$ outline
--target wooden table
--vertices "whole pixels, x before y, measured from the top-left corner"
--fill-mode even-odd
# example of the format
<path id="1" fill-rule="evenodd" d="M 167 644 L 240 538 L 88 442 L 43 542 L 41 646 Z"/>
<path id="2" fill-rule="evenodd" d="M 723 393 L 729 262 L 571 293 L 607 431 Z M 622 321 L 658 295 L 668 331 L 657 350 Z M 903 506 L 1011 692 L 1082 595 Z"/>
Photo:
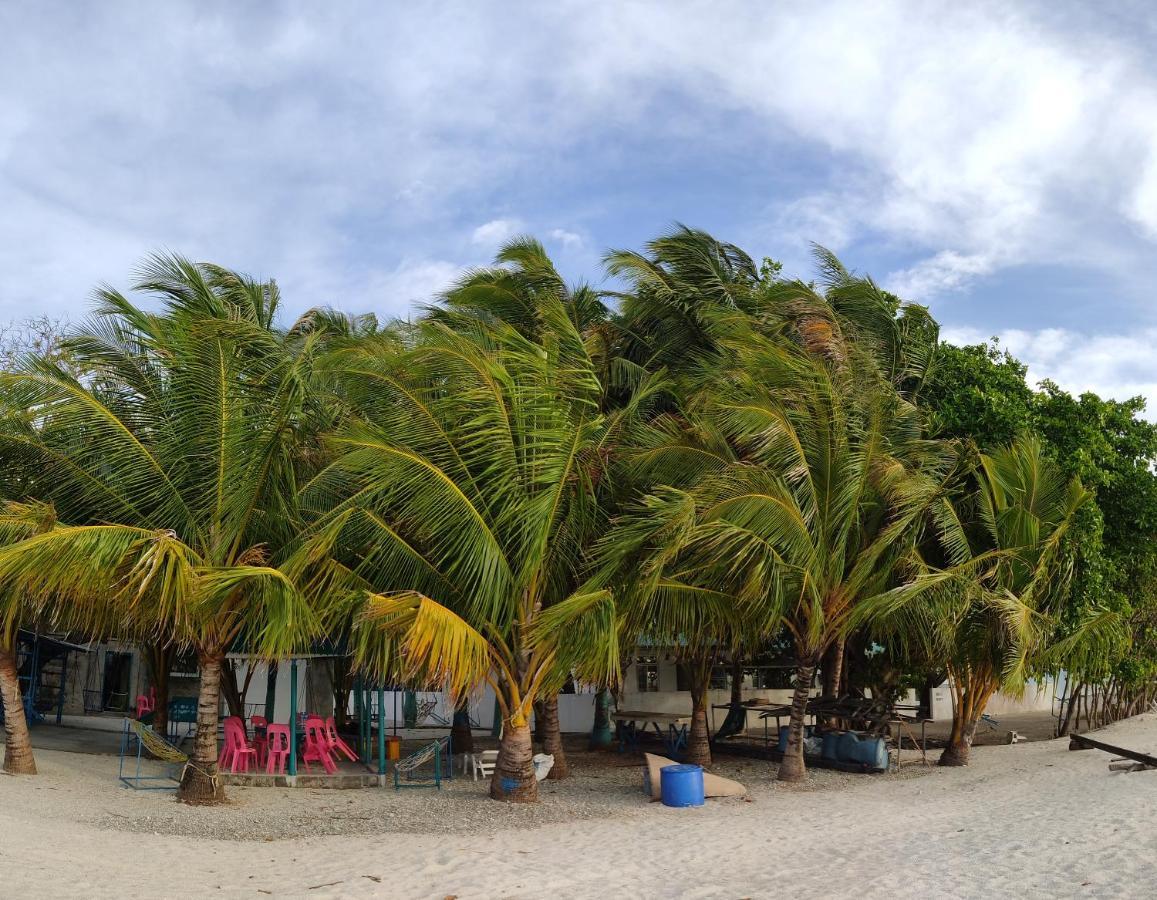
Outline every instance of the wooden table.
<path id="1" fill-rule="evenodd" d="M 639 740 L 651 727 L 663 742 L 670 756 L 675 756 L 686 748 L 689 727 L 692 716 L 684 714 L 625 710 L 615 711 L 613 718 L 616 724 L 616 736 L 618 740 L 620 753 L 629 749 L 638 749 Z"/>

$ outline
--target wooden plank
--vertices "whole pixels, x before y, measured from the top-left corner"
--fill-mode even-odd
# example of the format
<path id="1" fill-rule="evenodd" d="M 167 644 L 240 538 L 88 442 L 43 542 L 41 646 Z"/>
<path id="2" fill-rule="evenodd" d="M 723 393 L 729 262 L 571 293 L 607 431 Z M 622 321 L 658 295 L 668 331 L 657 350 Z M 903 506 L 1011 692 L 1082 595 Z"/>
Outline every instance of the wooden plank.
<path id="1" fill-rule="evenodd" d="M 1157 767 L 1157 757 L 1119 747 L 1098 741 L 1082 735 L 1070 734 L 1070 741 L 1089 749 L 1095 749 L 1110 753 L 1117 754 L 1122 757 L 1150 766 Z"/>

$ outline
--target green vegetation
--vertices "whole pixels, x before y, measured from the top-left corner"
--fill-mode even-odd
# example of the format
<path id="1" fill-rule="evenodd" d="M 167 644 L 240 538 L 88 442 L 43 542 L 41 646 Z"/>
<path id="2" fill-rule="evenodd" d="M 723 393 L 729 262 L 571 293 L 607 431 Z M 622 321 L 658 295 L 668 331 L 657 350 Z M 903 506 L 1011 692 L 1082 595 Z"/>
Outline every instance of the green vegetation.
<path id="1" fill-rule="evenodd" d="M 292 324 L 279 322 L 277 286 L 169 256 L 149 261 L 135 285 L 149 307 L 105 289 L 90 321 L 64 332 L 43 321 L 0 349 L 0 684 L 8 727 L 7 768 L 34 772 L 14 668 L 15 629 L 23 623 L 144 642 L 157 656 L 195 649 L 202 673 L 197 742 L 181 795 L 192 803 L 221 800 L 216 743 L 220 682 L 232 676 L 225 655 L 237 648 L 275 661 L 325 635 L 347 639 L 353 670 L 461 696 L 491 684 L 505 720 L 492 797 L 533 801 L 531 709 L 545 710 L 547 747 L 560 752 L 553 701 L 568 678 L 613 688 L 638 645 L 659 649 L 686 667 L 693 701 L 690 758 L 708 763 L 707 690 L 713 666 L 776 649 L 794 656 L 794 701 L 782 779 L 803 778 L 803 711 L 817 671 L 830 695 L 934 685 L 949 675 L 956 700 L 953 736 L 942 762 L 965 763 L 976 723 L 995 690 L 1021 691 L 1029 679 L 1067 674 L 1065 727 L 1135 712 L 1150 701 L 1157 665 L 1157 433 L 1138 400 L 1117 402 L 1026 383 L 1025 367 L 995 346 L 946 346 L 928 310 L 899 300 L 818 250 L 816 282 L 798 281 L 705 233 L 680 227 L 635 251 L 607 254 L 615 293 L 565 283 L 538 242 L 519 238 L 407 324 L 314 309 Z"/>

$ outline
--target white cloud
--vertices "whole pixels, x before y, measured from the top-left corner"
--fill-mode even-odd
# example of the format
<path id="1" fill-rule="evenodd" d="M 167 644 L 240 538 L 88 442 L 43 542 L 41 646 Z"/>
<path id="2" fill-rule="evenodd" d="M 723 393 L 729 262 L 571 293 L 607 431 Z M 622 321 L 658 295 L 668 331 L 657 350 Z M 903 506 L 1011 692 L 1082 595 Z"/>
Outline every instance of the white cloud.
<path id="1" fill-rule="evenodd" d="M 364 296 L 358 304 L 349 306 L 350 309 L 372 308 L 394 311 L 403 310 L 430 302 L 440 293 L 448 288 L 464 272 L 464 267 L 444 260 L 416 260 L 406 259 L 390 272 L 378 274 L 363 290 Z"/>
<path id="2" fill-rule="evenodd" d="M 946 249 L 906 269 L 891 273 L 884 279 L 884 287 L 903 298 L 928 298 L 964 288 L 974 278 L 991 273 L 995 267 L 993 259 L 984 253 L 967 255 Z"/>
<path id="3" fill-rule="evenodd" d="M 473 230 L 471 237 L 472 243 L 488 249 L 495 249 L 521 232 L 523 225 L 518 219 L 498 218 L 480 225 Z"/>
<path id="4" fill-rule="evenodd" d="M 554 228 L 548 234 L 551 239 L 566 249 L 579 249 L 583 247 L 584 241 L 581 235 L 575 232 L 560 228 Z"/>
<path id="5" fill-rule="evenodd" d="M 1033 331 L 1010 329 L 991 335 L 974 328 L 945 328 L 941 337 L 954 344 L 975 344 L 996 336 L 1000 344 L 1028 366 L 1028 376 L 1031 382 L 1049 379 L 1071 393 L 1092 391 L 1104 397 L 1123 400 L 1140 395 L 1151 399 L 1147 417 L 1157 419 L 1157 364 L 1157 328 L 1142 329 L 1128 334 L 1081 334 L 1067 329 L 1049 328 Z"/>
<path id="6" fill-rule="evenodd" d="M 868 239 L 895 257 L 920 259 L 891 276 L 915 300 L 959 289 L 1008 265 L 1057 263 L 1128 274 L 1151 256 L 1157 233 L 1157 74 L 1149 50 L 1153 19 L 1142 3 L 1115 17 L 1076 5 L 843 1 L 825 5 L 593 3 L 570 0 L 518 10 L 496 1 L 445 7 L 356 4 L 323 9 L 189 1 L 148 16 L 132 4 L 0 6 L 0 108 L 0 270 L 0 317 L 33 306 L 76 307 L 96 280 L 122 281 L 132 261 L 164 245 L 280 277 L 289 302 L 307 306 L 392 276 L 402 260 L 467 258 L 517 232 L 514 220 L 501 217 L 512 194 L 528 220 L 577 221 L 601 200 L 599 183 L 582 181 L 584 155 L 605 151 L 623 169 L 637 168 L 639 193 L 658 196 L 686 184 L 689 197 L 703 195 L 704 179 L 786 167 L 782 194 L 761 201 L 784 230 L 770 252 L 800 236 L 840 248 Z M 693 160 L 730 128 L 751 156 L 727 155 L 720 170 L 703 174 Z M 687 168 L 650 189 L 645 179 L 658 151 Z M 629 233 L 652 234 L 681 212 L 682 195 L 673 192 L 659 222 L 629 223 Z M 716 231 L 740 230 L 749 211 L 721 208 Z M 559 229 L 593 244 L 601 236 Z"/>

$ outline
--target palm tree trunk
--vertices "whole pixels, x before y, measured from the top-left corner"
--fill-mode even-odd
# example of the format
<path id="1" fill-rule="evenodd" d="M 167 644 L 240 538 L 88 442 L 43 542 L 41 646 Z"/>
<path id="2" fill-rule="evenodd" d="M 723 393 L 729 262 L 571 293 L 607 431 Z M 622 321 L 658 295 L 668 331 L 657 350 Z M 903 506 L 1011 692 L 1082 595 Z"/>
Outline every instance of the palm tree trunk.
<path id="1" fill-rule="evenodd" d="M 688 740 L 686 762 L 706 767 L 712 764 L 712 756 L 707 718 L 707 698 L 710 668 L 709 664 L 694 664 L 689 667 L 692 674 L 691 692 L 692 696 L 692 718 Z"/>
<path id="2" fill-rule="evenodd" d="M 491 782 L 490 791 L 491 798 L 510 802 L 531 803 L 538 801 L 538 787 L 533 768 L 533 747 L 530 727 L 524 722 L 517 725 L 507 721 L 499 747 L 499 754 Z"/>
<path id="3" fill-rule="evenodd" d="M 11 774 L 36 775 L 37 771 L 29 734 L 18 678 L 14 644 L 0 648 L 0 694 L 2 698 L 6 732 L 3 770 Z"/>
<path id="4" fill-rule="evenodd" d="M 183 776 L 177 797 L 187 803 L 212 804 L 224 802 L 225 798 L 224 788 L 218 773 L 217 762 L 218 751 L 217 736 L 223 653 L 201 653 L 200 658 L 200 687 L 198 701 L 197 724 L 193 754 Z"/>
<path id="5" fill-rule="evenodd" d="M 1075 686 L 1070 687 L 1070 692 L 1065 709 L 1063 720 L 1058 730 L 1058 737 L 1066 736 L 1069 732 L 1072 717 L 1077 699 L 1080 694 L 1083 690 L 1083 683 L 1078 682 Z"/>
<path id="6" fill-rule="evenodd" d="M 804 759 L 804 722 L 815 665 L 814 660 L 800 659 L 797 664 L 786 751 L 778 772 L 778 780 L 788 782 L 802 781 L 806 776 L 806 767 Z"/>
<path id="7" fill-rule="evenodd" d="M 451 744 L 455 753 L 474 753 L 473 737 L 470 722 L 470 702 L 468 697 L 462 697 L 457 704 L 452 718 L 451 739 Z"/>
<path id="8" fill-rule="evenodd" d="M 960 702 L 954 707 L 952 731 L 949 740 L 938 761 L 939 766 L 964 766 L 968 765 L 972 743 L 980 718 L 997 686 L 989 679 L 973 678 L 960 695 Z"/>
<path id="9" fill-rule="evenodd" d="M 554 762 L 547 776 L 548 780 L 561 780 L 569 777 L 570 773 L 561 735 L 557 695 L 553 695 L 543 700 L 543 749 L 545 753 L 554 756 Z"/>
<path id="10" fill-rule="evenodd" d="M 846 639 L 841 637 L 836 640 L 828 649 L 824 657 L 822 666 L 824 683 L 823 694 L 829 697 L 838 697 L 841 692 L 841 684 L 844 662 Z"/>
<path id="11" fill-rule="evenodd" d="M 221 680 L 221 689 L 226 701 L 230 716 L 245 719 L 243 699 L 237 680 L 236 662 L 232 660 L 225 660 L 222 665 Z"/>
<path id="12" fill-rule="evenodd" d="M 743 678 L 743 656 L 737 651 L 733 656 L 731 661 L 730 694 L 730 703 L 734 706 L 742 704 Z"/>
<path id="13" fill-rule="evenodd" d="M 545 710 L 542 700 L 535 700 L 532 706 L 534 714 L 533 742 L 542 745 L 545 741 Z"/>

